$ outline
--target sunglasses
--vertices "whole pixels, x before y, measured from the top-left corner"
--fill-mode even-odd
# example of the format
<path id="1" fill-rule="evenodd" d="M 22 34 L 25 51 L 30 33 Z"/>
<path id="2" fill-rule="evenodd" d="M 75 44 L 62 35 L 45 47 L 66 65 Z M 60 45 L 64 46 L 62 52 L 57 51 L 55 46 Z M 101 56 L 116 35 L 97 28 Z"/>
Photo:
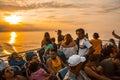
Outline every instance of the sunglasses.
<path id="1" fill-rule="evenodd" d="M 5 70 L 5 73 L 8 73 L 14 71 L 13 69 L 8 69 L 10 70 Z"/>

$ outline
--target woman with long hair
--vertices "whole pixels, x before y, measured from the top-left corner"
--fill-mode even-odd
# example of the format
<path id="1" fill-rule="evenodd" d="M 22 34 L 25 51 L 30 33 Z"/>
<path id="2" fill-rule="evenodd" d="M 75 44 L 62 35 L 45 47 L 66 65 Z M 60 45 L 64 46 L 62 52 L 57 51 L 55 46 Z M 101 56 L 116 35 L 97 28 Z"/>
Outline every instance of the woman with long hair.
<path id="1" fill-rule="evenodd" d="M 15 75 L 15 73 L 12 67 L 10 66 L 5 66 L 7 67 L 3 68 L 1 72 L 3 80 L 28 80 L 26 78 L 20 75 Z"/>
<path id="2" fill-rule="evenodd" d="M 75 54 L 77 54 L 77 48 L 78 50 L 77 46 L 75 42 L 70 34 L 66 34 L 64 37 L 64 39 L 61 45 L 60 46 L 60 51 L 62 51 L 65 55 L 67 59 L 71 56 Z"/>

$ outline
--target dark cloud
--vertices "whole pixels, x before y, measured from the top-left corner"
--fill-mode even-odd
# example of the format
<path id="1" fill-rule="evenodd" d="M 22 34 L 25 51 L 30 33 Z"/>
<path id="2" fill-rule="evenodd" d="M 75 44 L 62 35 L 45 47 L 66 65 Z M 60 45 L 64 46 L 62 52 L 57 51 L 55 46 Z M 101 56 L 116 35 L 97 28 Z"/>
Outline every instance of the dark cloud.
<path id="1" fill-rule="evenodd" d="M 25 6 L 21 6 L 19 5 L 15 2 L 11 3 L 2 1 L 0 1 L 0 11 L 12 11 L 25 10 L 30 9 L 30 7 Z"/>
<path id="2" fill-rule="evenodd" d="M 51 1 L 53 2 L 40 3 L 39 5 L 42 5 L 38 7 L 47 8 L 69 8 L 78 7 L 72 4 L 59 3 L 55 2 Z"/>
<path id="3" fill-rule="evenodd" d="M 17 25 L 12 25 L 12 26 L 9 24 L 5 25 L 7 24 L 0 24 L 0 32 L 4 32 L 13 31 L 39 31 L 43 29 L 41 29 L 36 27 L 31 24 L 27 24 Z"/>
<path id="4" fill-rule="evenodd" d="M 106 0 L 105 3 L 100 3 L 102 4 L 98 5 L 100 9 L 101 7 L 101 12 L 105 13 L 112 12 L 118 10 L 119 12 L 120 8 L 120 0 Z"/>
<path id="5" fill-rule="evenodd" d="M 2 11 L 17 11 L 17 10 L 30 10 L 30 9 L 37 9 L 37 8 L 73 8 L 73 7 L 77 7 L 71 4 L 57 3 L 52 1 L 52 2 L 45 2 L 45 3 L 32 3 L 33 4 L 19 5 L 19 4 L 17 4 L 16 2 L 10 3 L 9 2 L 6 3 L 6 2 L 3 1 L 0 1 L 0 10 L 2 10 Z M 8 4 L 7 4 L 8 3 Z"/>
<path id="6" fill-rule="evenodd" d="M 120 6 L 118 6 L 114 7 L 105 9 L 104 10 L 105 13 L 110 12 L 117 10 L 120 10 Z"/>
<path id="7" fill-rule="evenodd" d="M 120 5 L 118 4 L 120 4 L 120 0 L 104 0 L 106 1 L 102 0 L 103 1 L 105 2 L 102 2 L 98 1 L 98 2 L 95 0 L 91 1 L 87 0 L 76 0 L 76 2 L 75 2 L 71 0 L 70 0 L 71 2 L 72 3 L 66 2 L 63 0 L 61 1 L 63 2 L 58 1 L 54 2 L 56 1 L 47 2 L 49 1 L 43 2 L 39 1 L 41 0 L 36 1 L 38 0 L 14 0 L 10 2 L 9 0 L 8 1 L 0 0 L 0 11 L 9 11 L 13 12 L 11 11 L 27 10 L 42 8 L 46 8 L 44 9 L 51 8 L 72 8 L 85 9 L 87 11 L 91 10 L 95 10 L 94 12 L 100 13 L 98 12 L 104 13 L 111 12 L 117 10 L 119 10 L 120 9 Z M 94 2 L 95 1 L 97 2 Z"/>

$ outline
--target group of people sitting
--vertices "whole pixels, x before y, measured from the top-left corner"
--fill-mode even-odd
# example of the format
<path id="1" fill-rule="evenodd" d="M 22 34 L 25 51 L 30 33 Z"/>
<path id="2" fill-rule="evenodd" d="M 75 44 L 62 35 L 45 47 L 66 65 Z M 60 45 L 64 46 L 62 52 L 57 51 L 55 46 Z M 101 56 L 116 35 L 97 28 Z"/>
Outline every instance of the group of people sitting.
<path id="1" fill-rule="evenodd" d="M 94 33 L 93 35 L 93 39 L 91 40 L 88 39 L 88 36 L 85 35 L 85 33 L 84 29 L 80 28 L 76 30 L 77 39 L 75 41 L 70 34 L 62 35 L 62 31 L 60 30 L 57 31 L 58 37 L 58 44 L 55 43 L 55 38 L 51 38 L 49 33 L 47 31 L 44 35 L 44 37 L 41 43 L 41 49 L 36 52 L 32 52 L 32 51 L 25 53 L 25 56 L 26 60 L 24 60 L 21 56 L 16 53 L 12 53 L 10 57 L 9 55 L 8 61 L 9 65 L 5 64 L 5 62 L 3 68 L 0 68 L 0 72 L 1 76 L 0 75 L 0 80 L 120 80 L 120 56 L 119 49 L 115 43 L 114 39 L 110 39 L 109 44 L 107 44 L 103 46 L 102 44 L 102 40 L 100 38 L 99 40 L 99 35 L 98 33 Z M 120 37 L 114 33 L 116 32 L 113 32 L 113 35 L 118 37 Z M 0 65 L 4 63 L 1 59 L 0 64 Z"/>

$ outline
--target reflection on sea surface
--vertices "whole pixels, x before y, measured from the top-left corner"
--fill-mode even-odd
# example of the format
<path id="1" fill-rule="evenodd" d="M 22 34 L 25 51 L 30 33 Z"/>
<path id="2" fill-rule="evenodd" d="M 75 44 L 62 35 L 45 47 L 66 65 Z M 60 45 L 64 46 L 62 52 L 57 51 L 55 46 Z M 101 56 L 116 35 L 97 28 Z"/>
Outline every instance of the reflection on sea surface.
<path id="1" fill-rule="evenodd" d="M 16 51 L 15 47 L 13 45 L 16 41 L 17 34 L 15 33 L 17 32 L 11 32 L 10 35 L 10 39 L 8 43 L 6 44 L 4 44 L 4 49 L 3 53 L 8 54 L 10 54 Z"/>
<path id="2" fill-rule="evenodd" d="M 11 32 L 10 35 L 11 35 L 10 39 L 8 43 L 12 44 L 15 43 L 17 35 L 16 32 Z"/>

